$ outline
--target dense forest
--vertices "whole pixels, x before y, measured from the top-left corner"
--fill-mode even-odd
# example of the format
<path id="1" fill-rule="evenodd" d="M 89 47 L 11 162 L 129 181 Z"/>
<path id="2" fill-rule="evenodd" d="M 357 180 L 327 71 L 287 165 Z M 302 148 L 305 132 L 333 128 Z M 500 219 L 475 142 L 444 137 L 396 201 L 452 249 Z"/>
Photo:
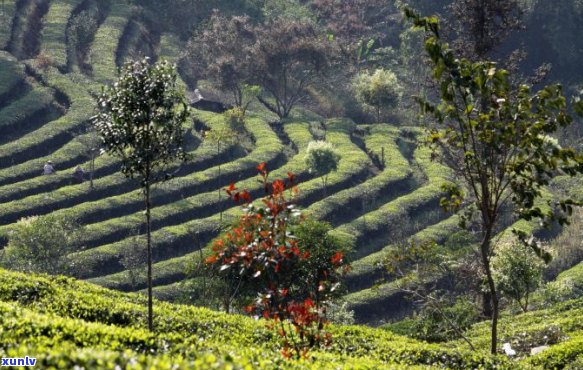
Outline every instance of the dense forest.
<path id="1" fill-rule="evenodd" d="M 577 71 L 583 55 L 583 4 L 577 0 L 121 0 L 9 0 L 0 2 L 0 354 L 2 365 L 50 368 L 214 368 L 223 369 L 288 368 L 414 368 L 583 369 L 583 194 L 583 76 Z"/>

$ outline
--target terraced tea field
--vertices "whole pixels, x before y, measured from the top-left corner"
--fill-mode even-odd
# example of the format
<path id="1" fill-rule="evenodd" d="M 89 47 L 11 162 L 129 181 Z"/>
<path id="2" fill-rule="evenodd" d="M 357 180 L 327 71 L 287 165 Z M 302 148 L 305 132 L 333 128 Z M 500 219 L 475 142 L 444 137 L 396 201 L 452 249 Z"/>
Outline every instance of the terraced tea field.
<path id="1" fill-rule="evenodd" d="M 391 287 L 372 288 L 382 273 L 378 266 L 386 252 L 396 248 L 400 241 L 432 238 L 442 242 L 457 231 L 457 221 L 439 209 L 440 185 L 451 176 L 446 169 L 430 161 L 429 149 L 416 146 L 419 130 L 385 124 L 359 125 L 347 119 L 325 119 L 299 110 L 283 123 L 275 123 L 277 118 L 254 106 L 245 124 L 246 142 L 226 145 L 218 152 L 214 144 L 203 140 L 202 132 L 222 123 L 222 115 L 192 109 L 193 120 L 186 126 L 188 149 L 193 159 L 182 166 L 173 180 L 156 187 L 153 194 L 154 284 L 157 295 L 168 298 L 177 295 L 188 264 L 199 258 L 199 248 L 204 248 L 221 230 L 220 212 L 227 219 L 241 212 L 224 196 L 219 199 L 218 192 L 232 181 L 258 195 L 262 192 L 256 178 L 256 164 L 266 161 L 274 179 L 291 171 L 297 175 L 300 191 L 298 202 L 309 213 L 332 224 L 335 232 L 353 238 L 356 248 L 352 257 L 354 269 L 348 277 L 348 303 L 356 310 L 358 321 L 370 321 L 400 314 L 403 304 Z M 176 35 L 156 31 L 124 2 L 92 0 L 19 0 L 6 3 L 0 16 L 0 141 L 0 247 L 5 245 L 12 225 L 22 217 L 55 213 L 76 219 L 87 227 L 82 239 L 84 248 L 71 255 L 82 269 L 78 273 L 81 278 L 108 287 L 127 291 L 144 289 L 144 284 L 131 284 L 121 258 L 141 243 L 144 231 L 141 194 L 136 182 L 129 181 L 119 173 L 119 162 L 105 154 L 96 158 L 93 190 L 88 183 L 73 184 L 72 171 L 78 165 L 89 169 L 90 118 L 93 113 L 94 97 L 101 87 L 116 78 L 117 70 L 126 60 L 145 55 L 155 60 L 162 58 L 176 61 L 183 46 Z M 321 186 L 321 180 L 308 172 L 304 164 L 304 153 L 309 141 L 323 138 L 334 144 L 342 156 L 338 171 L 330 174 L 326 193 Z M 96 26 L 89 45 L 80 49 L 70 38 L 71 18 L 83 11 L 93 15 Z M 54 161 L 57 174 L 50 176 L 41 175 L 43 165 L 48 159 Z M 382 152 L 385 157 L 385 166 L 378 160 Z"/>

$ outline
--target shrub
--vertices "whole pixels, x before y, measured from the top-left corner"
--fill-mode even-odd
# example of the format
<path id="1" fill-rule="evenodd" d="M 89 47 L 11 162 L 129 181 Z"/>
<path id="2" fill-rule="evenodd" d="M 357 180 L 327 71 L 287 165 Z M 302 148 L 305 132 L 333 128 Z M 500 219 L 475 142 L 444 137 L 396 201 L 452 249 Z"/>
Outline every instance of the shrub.
<path id="1" fill-rule="evenodd" d="M 82 55 L 82 50 L 86 50 L 92 42 L 94 33 L 97 31 L 98 25 L 96 20 L 89 11 L 81 11 L 80 13 L 72 17 L 69 24 L 68 42 L 77 53 L 78 58 Z"/>
<path id="2" fill-rule="evenodd" d="M 357 99 L 360 103 L 375 110 L 377 122 L 380 122 L 382 113 L 386 109 L 392 109 L 397 107 L 403 93 L 402 90 L 403 89 L 394 72 L 382 69 L 377 69 L 372 75 L 367 72 L 361 73 L 355 77 L 353 84 L 353 88 L 356 94 Z"/>
<path id="3" fill-rule="evenodd" d="M 452 301 L 444 297 L 433 297 L 433 300 L 429 300 L 415 317 L 410 328 L 410 333 L 412 337 L 433 342 L 441 342 L 459 338 L 466 329 L 479 320 L 478 312 L 474 304 L 468 298 L 460 297 Z"/>
<path id="4" fill-rule="evenodd" d="M 324 194 L 326 194 L 326 190 L 328 175 L 329 173 L 337 170 L 339 162 L 341 158 L 340 154 L 336 151 L 331 143 L 323 141 L 314 141 L 309 143 L 306 152 L 306 156 L 305 158 L 306 164 L 311 172 L 315 172 L 322 179 Z"/>
<path id="5" fill-rule="evenodd" d="M 244 202 L 245 212 L 235 226 L 212 245 L 214 253 L 206 259 L 207 263 L 213 265 L 235 288 L 231 296 L 238 294 L 239 290 L 255 291 L 258 295 L 256 301 L 244 308 L 248 313 L 270 319 L 269 324 L 283 339 L 283 353 L 285 357 L 305 358 L 309 350 L 316 345 L 329 343 L 330 336 L 322 332 L 326 322 L 325 314 L 326 306 L 339 286 L 339 268 L 345 264 L 343 251 L 334 250 L 335 239 L 326 237 L 329 226 L 311 221 L 305 224 L 301 214 L 286 196 L 288 189 L 293 198 L 296 189 L 294 185 L 295 175 L 289 173 L 286 182 L 279 179 L 268 183 L 268 173 L 263 162 L 258 167 L 267 197 L 263 199 L 264 207 L 251 204 L 251 197 L 247 190 L 239 191 L 232 183 L 226 191 L 235 202 Z M 294 234 L 294 225 L 299 225 L 298 235 Z"/>
<path id="6" fill-rule="evenodd" d="M 544 262 L 536 254 L 530 246 L 515 242 L 504 242 L 496 248 L 496 254 L 492 261 L 492 266 L 495 279 L 501 293 L 513 300 L 516 301 L 525 313 L 528 309 L 530 296 L 542 283 L 542 277 L 544 266 Z"/>
<path id="7" fill-rule="evenodd" d="M 19 271 L 30 272 L 44 272 L 52 274 L 63 274 L 72 272 L 72 266 L 70 266 L 67 254 L 78 248 L 78 241 L 82 229 L 73 221 L 61 216 L 46 215 L 46 216 L 34 216 L 20 219 L 9 234 L 9 243 L 3 252 L 1 261 L 3 266 Z"/>

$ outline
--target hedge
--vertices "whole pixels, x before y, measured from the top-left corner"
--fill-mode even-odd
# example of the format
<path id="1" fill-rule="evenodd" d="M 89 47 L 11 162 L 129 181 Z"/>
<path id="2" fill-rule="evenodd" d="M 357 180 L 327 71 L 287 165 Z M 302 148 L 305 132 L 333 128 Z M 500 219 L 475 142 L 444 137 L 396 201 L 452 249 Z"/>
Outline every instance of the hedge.
<path id="1" fill-rule="evenodd" d="M 155 334 L 144 331 L 146 310 L 145 297 L 111 291 L 67 278 L 18 274 L 0 270 L 0 315 L 5 318 L 0 325 L 12 329 L 3 331 L 0 352 L 11 357 L 34 354 L 43 365 L 57 367 L 75 364 L 89 368 L 105 368 L 124 365 L 146 367 L 155 363 L 166 369 L 173 364 L 178 368 L 197 368 L 191 363 L 197 361 L 222 368 L 224 362 L 234 368 L 290 368 L 295 369 L 314 368 L 396 368 L 494 368 L 504 369 L 515 368 L 506 359 L 459 350 L 446 349 L 442 346 L 423 343 L 377 329 L 354 326 L 330 326 L 334 344 L 328 349 L 317 349 L 312 352 L 312 360 L 284 361 L 278 353 L 279 345 L 274 333 L 266 329 L 264 323 L 244 316 L 223 314 L 206 309 L 158 302 L 154 303 L 154 318 Z"/>
<path id="2" fill-rule="evenodd" d="M 51 58 L 55 62 L 57 67 L 64 68 L 67 64 L 67 54 L 66 31 L 69 20 L 73 11 L 78 5 L 82 3 L 82 0 L 52 0 L 48 12 L 45 16 L 43 21 L 44 25 L 42 32 L 41 43 L 41 52 Z"/>

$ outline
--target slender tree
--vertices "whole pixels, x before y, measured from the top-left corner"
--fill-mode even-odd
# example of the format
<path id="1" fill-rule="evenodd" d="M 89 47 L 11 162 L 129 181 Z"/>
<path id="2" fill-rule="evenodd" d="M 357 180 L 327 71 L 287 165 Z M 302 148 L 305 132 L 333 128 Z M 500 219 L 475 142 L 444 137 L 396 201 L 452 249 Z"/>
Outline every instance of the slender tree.
<path id="1" fill-rule="evenodd" d="M 177 89 L 177 75 L 175 66 L 165 61 L 151 65 L 146 58 L 140 61 L 126 64 L 121 71 L 121 75 L 115 84 L 104 89 L 98 99 L 97 106 L 97 115 L 93 117 L 93 121 L 102 138 L 105 150 L 109 153 L 120 158 L 122 163 L 121 171 L 129 178 L 138 178 L 143 192 L 147 233 L 147 272 L 148 294 L 148 328 L 153 330 L 152 295 L 152 252 L 151 229 L 151 187 L 155 182 L 167 180 L 172 176 L 165 171 L 174 161 L 187 159 L 183 146 L 183 126 L 188 116 L 188 112 L 183 93 Z"/>
<path id="2" fill-rule="evenodd" d="M 310 171 L 321 177 L 324 193 L 325 196 L 327 192 L 327 186 L 328 176 L 330 172 L 334 172 L 337 170 L 339 162 L 341 158 L 340 154 L 336 150 L 331 143 L 323 141 L 313 141 L 308 144 L 308 146 L 306 150 L 305 161 Z"/>
<path id="3" fill-rule="evenodd" d="M 99 155 L 102 141 L 98 133 L 95 129 L 95 127 L 90 127 L 88 131 L 83 135 L 79 136 L 78 139 L 85 147 L 86 152 L 84 153 L 89 161 L 89 180 L 90 190 L 94 190 L 94 183 L 95 163 L 96 159 Z"/>
<path id="4" fill-rule="evenodd" d="M 451 194 L 440 201 L 446 210 L 458 211 L 463 208 L 462 222 L 475 215 L 481 232 L 479 252 L 490 295 L 491 315 L 491 352 L 496 353 L 499 306 L 499 294 L 492 272 L 491 261 L 495 253 L 493 241 L 504 207 L 511 203 L 518 218 L 528 220 L 537 218 L 548 224 L 551 220 L 566 223 L 575 202 L 569 199 L 561 199 L 555 204 L 549 199 L 545 208 L 542 190 L 558 174 L 574 175 L 583 172 L 583 157 L 570 148 L 563 148 L 551 137 L 559 128 L 568 126 L 574 121 L 567 112 L 567 103 L 559 85 L 550 85 L 535 93 L 526 85 L 511 87 L 508 71 L 497 68 L 496 63 L 461 59 L 440 40 L 438 18 L 421 18 L 409 10 L 405 10 L 406 16 L 427 32 L 425 49 L 434 67 L 433 76 L 439 89 L 439 103 L 419 98 L 423 113 L 432 118 L 427 142 L 434 150 L 434 157 L 454 170 L 465 187 L 449 186 L 443 188 Z M 528 241 L 523 233 L 515 231 L 523 242 L 527 242 L 540 257 L 549 258 L 536 244 Z M 578 101 L 572 106 L 578 114 L 583 113 L 583 103 Z M 463 207 L 466 198 L 470 207 Z"/>

